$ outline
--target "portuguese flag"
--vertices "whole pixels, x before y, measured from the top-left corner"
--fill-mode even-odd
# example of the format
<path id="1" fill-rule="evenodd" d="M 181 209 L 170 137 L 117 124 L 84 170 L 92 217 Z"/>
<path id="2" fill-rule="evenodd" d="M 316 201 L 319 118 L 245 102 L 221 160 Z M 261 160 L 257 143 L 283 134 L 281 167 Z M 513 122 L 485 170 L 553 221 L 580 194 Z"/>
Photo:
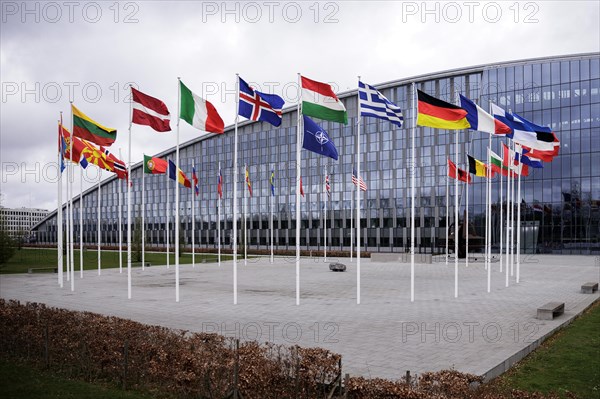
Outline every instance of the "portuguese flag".
<path id="1" fill-rule="evenodd" d="M 105 127 L 94 121 L 74 106 L 72 104 L 73 122 L 73 135 L 102 146 L 109 146 L 116 140 L 117 130 L 115 129 Z"/>
<path id="2" fill-rule="evenodd" d="M 417 89 L 418 95 L 418 108 L 417 125 L 421 126 L 452 130 L 459 130 L 472 127 L 467 120 L 467 111 L 460 107 L 443 101 L 433 97 Z"/>
<path id="3" fill-rule="evenodd" d="M 164 159 L 144 155 L 144 173 L 153 174 L 165 174 L 167 170 L 167 165 L 168 167 L 167 161 L 163 160 Z"/>
<path id="4" fill-rule="evenodd" d="M 319 118 L 325 120 L 347 124 L 348 122 L 347 112 L 343 104 L 334 93 L 332 87 L 328 84 L 315 81 L 302 76 L 301 78 L 302 90 L 301 94 L 302 98 L 302 114 L 308 116 Z"/>

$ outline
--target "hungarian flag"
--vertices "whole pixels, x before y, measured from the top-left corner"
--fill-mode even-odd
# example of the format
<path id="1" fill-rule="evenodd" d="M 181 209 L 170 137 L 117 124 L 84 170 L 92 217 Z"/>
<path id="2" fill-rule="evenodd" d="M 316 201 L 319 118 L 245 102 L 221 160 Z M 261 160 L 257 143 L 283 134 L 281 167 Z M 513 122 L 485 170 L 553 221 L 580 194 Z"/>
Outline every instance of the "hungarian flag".
<path id="1" fill-rule="evenodd" d="M 248 167 L 246 165 L 245 170 L 245 179 L 250 197 L 252 197 L 252 187 L 250 179 Z"/>
<path id="2" fill-rule="evenodd" d="M 471 177 L 469 173 L 459 168 L 457 168 L 455 164 L 449 159 L 448 160 L 448 177 L 462 181 L 467 183 L 471 183 Z"/>
<path id="3" fill-rule="evenodd" d="M 100 149 L 104 154 L 109 161 L 112 162 L 112 171 L 116 174 L 118 179 L 128 179 L 128 173 L 126 165 L 123 161 L 117 158 L 114 154 L 110 153 L 106 148 L 100 147 Z"/>
<path id="4" fill-rule="evenodd" d="M 168 160 L 168 175 L 170 179 L 176 181 L 180 184 L 187 188 L 191 188 L 191 182 L 181 169 L 177 167 L 173 161 Z"/>
<path id="5" fill-rule="evenodd" d="M 81 138 L 102 146 L 110 146 L 116 140 L 117 130 L 103 126 L 93 120 L 83 113 L 72 104 L 73 122 L 73 129 L 74 136 Z"/>
<path id="6" fill-rule="evenodd" d="M 164 132 L 171 131 L 170 124 L 170 114 L 166 105 L 160 100 L 145 94 L 132 87 L 132 105 L 133 109 L 132 118 L 132 123 L 149 126 L 157 132 Z"/>
<path id="7" fill-rule="evenodd" d="M 487 168 L 485 164 L 481 161 L 480 161 L 469 155 L 467 155 L 469 164 L 469 173 L 473 174 L 480 177 L 487 177 Z"/>
<path id="8" fill-rule="evenodd" d="M 160 158 L 148 156 L 144 155 L 144 173 L 153 174 L 165 174 L 167 170 L 168 165 L 167 161 Z"/>
<path id="9" fill-rule="evenodd" d="M 197 197 L 199 194 L 198 179 L 196 173 L 195 167 L 193 167 L 192 170 L 192 178 L 194 186 L 195 194 Z"/>
<path id="10" fill-rule="evenodd" d="M 458 106 L 448 103 L 433 97 L 417 89 L 418 95 L 418 106 L 417 125 L 420 126 L 452 130 L 459 130 L 471 127 L 467 119 L 467 111 Z"/>
<path id="11" fill-rule="evenodd" d="M 222 198 L 223 194 L 223 181 L 221 169 L 219 169 L 218 182 L 217 187 L 217 191 L 219 198 Z"/>
<path id="12" fill-rule="evenodd" d="M 192 126 L 203 131 L 214 133 L 224 133 L 224 123 L 216 109 L 212 104 L 193 93 L 180 81 L 180 118 L 184 120 Z"/>
<path id="13" fill-rule="evenodd" d="M 328 84 L 315 81 L 301 76 L 302 92 L 302 114 L 318 118 L 325 120 L 347 124 L 348 122 L 347 112 L 343 104 L 333 91 L 332 87 Z"/>
<path id="14" fill-rule="evenodd" d="M 511 128 L 497 119 L 496 119 L 490 114 L 486 112 L 472 101 L 460 94 L 461 106 L 467 113 L 466 117 L 468 122 L 470 125 L 470 129 L 486 133 L 495 134 L 506 134 L 511 133 Z"/>

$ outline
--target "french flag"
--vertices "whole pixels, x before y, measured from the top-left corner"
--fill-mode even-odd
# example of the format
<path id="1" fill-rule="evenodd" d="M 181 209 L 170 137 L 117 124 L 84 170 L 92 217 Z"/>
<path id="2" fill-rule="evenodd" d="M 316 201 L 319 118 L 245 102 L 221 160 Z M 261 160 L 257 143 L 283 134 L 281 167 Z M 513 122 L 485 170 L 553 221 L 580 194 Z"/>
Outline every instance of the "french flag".
<path id="1" fill-rule="evenodd" d="M 461 106 L 467 113 L 467 120 L 471 126 L 472 130 L 493 134 L 507 134 L 511 133 L 511 128 L 499 120 L 494 118 L 493 116 L 486 112 L 472 101 L 460 94 Z"/>

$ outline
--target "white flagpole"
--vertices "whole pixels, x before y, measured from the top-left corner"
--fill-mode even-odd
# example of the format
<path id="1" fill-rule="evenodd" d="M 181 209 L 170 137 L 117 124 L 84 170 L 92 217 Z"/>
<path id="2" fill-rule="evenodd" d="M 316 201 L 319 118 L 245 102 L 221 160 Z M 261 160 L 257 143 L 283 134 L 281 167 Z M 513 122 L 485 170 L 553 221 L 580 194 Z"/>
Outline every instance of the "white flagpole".
<path id="1" fill-rule="evenodd" d="M 298 96 L 297 111 L 297 126 L 296 149 L 296 305 L 300 305 L 300 236 L 301 214 L 300 210 L 301 164 L 301 154 L 300 150 L 301 132 L 302 121 L 301 114 L 301 95 Z M 298 93 L 301 93 L 302 88 L 301 79 L 301 74 L 298 72 Z"/>
<path id="2" fill-rule="evenodd" d="M 416 102 L 417 100 L 416 86 L 414 82 L 412 84 L 412 109 L 414 120 L 413 120 L 411 144 L 411 166 L 409 169 L 411 172 L 411 251 L 411 272 L 410 280 L 411 302 L 414 302 L 415 293 L 414 290 L 414 282 L 415 278 L 414 274 L 415 266 L 415 193 L 416 189 L 415 185 L 416 163 L 416 155 L 415 144 L 416 136 L 417 106 Z"/>
<path id="3" fill-rule="evenodd" d="M 325 176 L 326 182 L 325 180 L 325 185 L 324 190 L 325 188 L 324 209 L 324 262 L 327 262 L 327 206 L 328 194 L 326 184 L 327 186 L 327 166 L 324 167 Z"/>
<path id="4" fill-rule="evenodd" d="M 459 230 L 458 195 L 458 175 L 457 177 L 454 182 L 455 188 L 455 237 L 454 241 L 455 247 L 455 270 L 454 297 L 457 298 L 458 296 L 458 252 Z M 459 131 L 455 131 L 455 160 L 459 159 L 458 158 Z M 457 176 L 458 172 L 457 170 Z"/>
<path id="5" fill-rule="evenodd" d="M 489 259 L 489 254 L 487 250 L 490 246 L 491 240 L 490 234 L 491 230 L 490 226 L 491 218 L 488 222 L 488 218 L 486 216 L 486 252 L 485 256 L 486 260 L 487 272 L 487 292 L 490 293 L 491 291 L 491 259 Z M 490 206 L 489 202 L 490 198 L 489 193 L 491 189 L 491 148 L 489 145 L 487 148 L 487 157 L 486 180 L 486 212 L 489 218 L 489 212 Z M 491 139 L 491 133 L 490 136 Z"/>
<path id="6" fill-rule="evenodd" d="M 514 237 L 515 239 L 514 222 L 515 213 L 514 206 L 515 200 L 514 195 L 515 187 L 514 182 L 515 178 L 513 177 L 511 180 L 511 213 L 510 224 L 511 228 L 510 251 L 510 276 L 513 277 L 514 275 Z M 510 166 L 510 170 L 514 169 L 512 165 L 514 163 L 514 159 L 509 160 Z M 510 150 L 514 150 L 514 141 L 512 145 Z M 508 153 L 514 157 L 513 152 Z"/>
<path id="7" fill-rule="evenodd" d="M 132 280 L 131 272 L 132 255 L 131 250 L 132 242 L 131 213 L 132 209 L 131 196 L 131 184 L 132 180 L 131 167 L 132 143 L 131 137 L 132 125 L 132 100 L 130 100 L 129 115 L 128 144 L 128 164 L 127 162 L 128 171 L 126 183 L 127 185 L 127 267 L 128 281 L 127 285 L 128 289 L 128 299 L 132 299 Z M 130 92 L 132 87 L 130 84 Z"/>
<path id="8" fill-rule="evenodd" d="M 519 168 L 518 182 L 517 195 L 517 231 L 516 236 L 517 234 L 516 263 L 516 283 L 518 284 L 520 281 L 520 268 L 521 236 L 521 228 L 520 230 L 521 224 L 521 203 L 522 205 L 521 196 L 521 180 L 522 164 L 520 162 Z M 518 161 L 521 162 L 521 154 Z"/>
<path id="9" fill-rule="evenodd" d="M 141 235 L 142 241 L 141 246 L 142 270 L 145 271 L 145 242 L 146 244 L 145 235 L 146 226 L 145 221 L 145 177 L 144 166 L 141 170 L 142 178 L 141 196 L 142 204 L 142 212 L 141 219 L 142 217 L 141 224 L 142 228 Z"/>
<path id="10" fill-rule="evenodd" d="M 176 290 L 175 294 L 176 298 L 176 302 L 179 302 L 179 236 L 180 216 L 179 193 L 179 189 L 178 176 L 180 164 L 179 149 L 179 130 L 180 120 L 179 116 L 180 102 L 180 79 L 178 76 L 178 104 L 177 108 L 178 112 L 177 122 L 176 145 L 176 164 L 175 197 L 175 238 L 174 242 L 175 246 L 175 286 Z"/>
<path id="11" fill-rule="evenodd" d="M 354 224 L 353 226 L 354 218 L 354 199 L 355 193 L 351 193 L 351 220 L 350 233 L 351 231 L 350 238 L 350 261 L 353 262 L 353 252 L 354 232 Z M 357 189 L 357 185 L 355 185 L 354 187 L 355 191 Z"/>
<path id="12" fill-rule="evenodd" d="M 492 259 L 491 255 L 492 235 L 492 190 L 491 175 L 491 171 L 487 172 L 488 177 L 486 183 L 488 196 L 486 200 L 487 208 L 487 218 L 488 220 L 486 236 L 487 236 L 487 250 L 486 254 L 487 262 L 488 275 L 491 280 L 491 265 Z M 490 151 L 492 143 L 492 134 L 490 133 L 488 137 L 488 165 L 491 163 Z M 491 281 L 490 281 L 489 285 L 491 290 Z"/>
<path id="13" fill-rule="evenodd" d="M 70 195 L 69 186 L 71 162 L 70 159 L 66 166 L 67 172 L 66 192 L 65 211 L 64 218 L 65 216 L 65 233 L 66 255 L 66 279 L 68 283 L 70 280 L 70 240 L 69 233 L 70 235 L 69 220 L 69 208 L 70 210 L 69 201 Z M 70 140 L 72 140 L 74 136 L 70 135 Z"/>
<path id="14" fill-rule="evenodd" d="M 500 247 L 499 251 L 500 269 L 500 273 L 504 272 L 503 271 L 503 236 L 504 238 L 503 228 L 503 176 L 501 172 L 500 175 L 500 216 L 499 220 L 500 230 Z"/>
<path id="15" fill-rule="evenodd" d="M 81 166 L 80 173 L 80 188 L 81 192 L 80 193 L 79 208 L 80 224 L 79 233 L 80 255 L 80 278 L 83 278 L 83 190 L 83 169 Z"/>
<path id="16" fill-rule="evenodd" d="M 448 171 L 449 170 L 447 170 L 446 177 L 446 230 L 446 253 L 446 260 L 445 262 L 447 266 L 449 262 L 449 182 Z M 448 166 L 446 161 L 446 163 L 447 169 L 448 169 Z"/>
<path id="17" fill-rule="evenodd" d="M 361 227 L 360 218 L 360 182 L 361 178 L 360 159 L 361 154 L 360 141 L 360 129 L 362 120 L 361 115 L 361 111 L 360 96 L 357 88 L 357 114 L 356 157 L 356 171 L 357 175 L 356 177 L 358 181 L 356 193 L 356 250 L 357 272 L 357 304 L 360 304 L 361 296 L 361 267 L 360 262 L 361 246 L 360 231 Z M 358 81 L 360 81 L 360 76 L 358 76 Z"/>
<path id="18" fill-rule="evenodd" d="M 248 189 L 247 184 L 247 180 L 246 182 L 246 186 L 244 189 L 243 203 L 244 221 L 243 225 L 244 229 L 244 265 L 247 266 L 247 193 Z M 245 166 L 245 173 L 248 173 L 248 168 L 246 163 Z"/>
<path id="19" fill-rule="evenodd" d="M 101 169 L 99 169 L 98 183 L 97 210 L 97 255 L 98 271 L 98 275 L 101 275 Z"/>
<path id="20" fill-rule="evenodd" d="M 117 180 L 118 194 L 118 230 L 119 228 L 118 236 L 119 266 L 119 273 L 122 273 L 123 270 L 122 253 L 122 201 L 121 197 L 122 193 L 122 182 L 119 180 Z M 122 159 L 121 149 L 119 147 L 119 159 Z M 143 232 L 143 227 L 142 230 Z"/>
<path id="21" fill-rule="evenodd" d="M 272 186 L 270 188 L 271 192 L 272 190 L 270 197 L 270 203 L 271 207 L 270 212 L 270 263 L 274 263 L 274 247 L 273 226 L 273 212 L 274 192 Z M 272 173 L 271 177 L 273 177 L 274 166 L 272 164 Z M 272 183 L 274 186 L 274 181 Z"/>
<path id="22" fill-rule="evenodd" d="M 221 195 L 217 194 L 218 198 L 217 200 L 218 202 L 218 222 L 217 226 L 218 230 L 218 266 L 221 267 L 221 230 L 220 226 L 221 220 L 221 208 L 222 204 L 221 199 Z M 220 160 L 219 163 L 219 180 L 221 177 L 221 169 Z M 222 186 L 222 181 L 221 184 Z"/>
<path id="23" fill-rule="evenodd" d="M 192 208 L 191 212 L 192 222 L 192 230 L 191 234 L 192 242 L 192 265 L 194 269 L 195 267 L 195 217 L 196 195 L 196 188 L 195 183 L 196 182 L 192 181 L 192 186 L 193 184 L 191 196 L 192 194 Z M 193 165 L 193 172 L 195 169 L 195 165 Z"/>
<path id="24" fill-rule="evenodd" d="M 167 269 L 171 268 L 170 267 L 170 250 L 169 246 L 170 224 L 170 199 L 169 190 L 170 182 L 169 173 L 170 165 L 168 164 L 166 176 L 166 192 L 167 196 L 166 207 L 166 261 Z"/>
<path id="25" fill-rule="evenodd" d="M 61 166 L 64 162 L 63 157 L 63 146 L 62 123 L 59 125 L 59 135 L 58 140 L 60 148 L 58 154 L 58 164 L 57 162 L 58 170 L 57 195 L 57 265 L 58 283 L 61 288 L 63 287 L 63 228 L 62 213 L 63 215 L 62 206 L 62 177 L 63 171 L 61 170 Z M 62 115 L 60 120 L 62 121 Z"/>
<path id="26" fill-rule="evenodd" d="M 237 193 L 238 171 L 238 133 L 239 111 L 239 74 L 236 72 L 236 112 L 234 132 L 234 148 L 233 171 L 233 236 L 232 240 L 233 250 L 233 300 L 234 304 L 237 304 L 237 218 L 238 210 L 237 208 L 238 204 Z"/>
<path id="27" fill-rule="evenodd" d="M 509 223 L 510 215 L 510 180 L 511 170 L 512 169 L 508 168 L 507 185 L 507 201 L 506 224 L 506 256 L 505 279 L 505 286 L 508 287 L 509 285 L 509 253 L 510 225 Z M 504 160 L 503 163 L 504 165 Z"/>
<path id="28" fill-rule="evenodd" d="M 70 154 L 71 166 L 70 173 L 68 178 L 69 200 L 69 235 L 70 267 L 71 291 L 74 291 L 74 241 L 73 232 L 74 228 L 73 223 L 73 179 L 74 169 L 72 164 L 73 158 L 73 149 L 74 133 L 73 124 L 72 101 L 71 103 L 71 119 L 72 123 L 71 128 L 71 138 L 70 147 L 71 145 Z"/>
<path id="29" fill-rule="evenodd" d="M 465 222 L 464 226 L 463 231 L 465 235 L 466 243 L 466 267 L 470 266 L 469 265 L 469 222 L 468 224 L 469 218 L 468 219 L 469 209 L 469 184 L 468 180 L 471 178 L 469 171 L 468 173 L 468 177 L 467 182 L 465 187 L 466 191 L 466 197 Z"/>

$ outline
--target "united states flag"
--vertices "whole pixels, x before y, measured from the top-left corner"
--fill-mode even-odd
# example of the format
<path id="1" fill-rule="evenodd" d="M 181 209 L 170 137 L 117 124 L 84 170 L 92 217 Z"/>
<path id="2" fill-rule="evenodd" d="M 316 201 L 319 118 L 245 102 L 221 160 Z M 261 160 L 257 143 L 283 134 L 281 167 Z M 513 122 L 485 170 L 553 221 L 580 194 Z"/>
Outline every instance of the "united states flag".
<path id="1" fill-rule="evenodd" d="M 361 116 L 373 117 L 386 120 L 400 127 L 402 126 L 403 116 L 401 108 L 391 102 L 377 90 L 373 87 L 359 81 L 359 87 L 358 91 L 359 95 L 361 111 Z"/>
<path id="2" fill-rule="evenodd" d="M 356 169 L 353 169 L 352 174 L 352 182 L 355 186 L 358 185 L 361 191 L 367 191 L 367 186 L 363 179 L 359 176 L 357 179 L 357 174 Z"/>

